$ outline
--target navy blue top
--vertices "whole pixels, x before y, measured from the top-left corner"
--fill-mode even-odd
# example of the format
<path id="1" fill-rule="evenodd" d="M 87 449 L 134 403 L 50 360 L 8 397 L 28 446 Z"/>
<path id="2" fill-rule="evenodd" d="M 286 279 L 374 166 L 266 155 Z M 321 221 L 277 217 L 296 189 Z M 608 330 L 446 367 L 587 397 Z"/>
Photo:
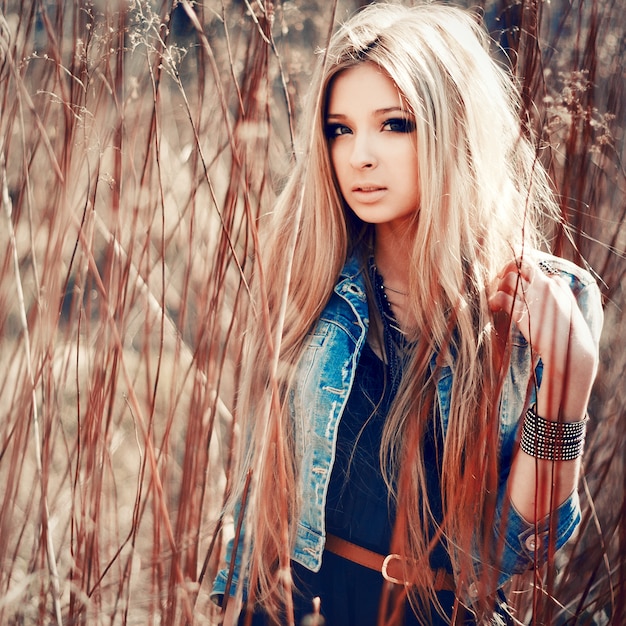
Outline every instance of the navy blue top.
<path id="1" fill-rule="evenodd" d="M 384 364 L 375 354 L 367 343 L 356 372 L 355 384 L 339 426 L 335 461 L 333 466 L 326 506 L 326 531 L 378 553 L 388 554 L 391 539 L 393 511 L 387 492 L 387 488 L 381 473 L 379 455 L 382 432 L 392 399 L 389 385 L 385 384 L 386 374 Z"/>
<path id="2" fill-rule="evenodd" d="M 395 514 L 394 502 L 390 497 L 380 467 L 380 449 L 384 425 L 401 381 L 404 357 L 407 345 L 394 317 L 380 276 L 372 261 L 369 268 L 374 292 L 374 299 L 382 321 L 386 363 L 377 356 L 370 345 L 366 344 L 357 367 L 353 387 L 339 425 L 335 460 L 333 465 L 325 511 L 327 532 L 383 555 L 389 554 Z M 327 626 L 376 626 L 384 580 L 381 573 L 358 565 L 326 550 L 323 556 L 321 569 L 317 574 L 297 564 L 293 566 L 295 585 L 302 593 L 295 593 L 296 624 L 311 611 L 311 599 L 319 595 L 321 601 L 321 611 Z M 424 459 L 427 469 L 429 500 L 439 522 L 441 514 L 440 495 L 440 466 L 436 440 L 430 427 L 424 439 Z M 441 544 L 431 554 L 431 567 L 452 569 L 446 553 Z M 453 592 L 440 592 L 440 602 L 450 611 L 455 598 Z M 404 624 L 410 625 L 419 623 L 407 603 Z M 433 610 L 430 622 L 433 626 L 443 623 Z"/>
<path id="3" fill-rule="evenodd" d="M 392 373 L 367 344 L 357 368 L 355 382 L 339 427 L 337 450 L 328 492 L 326 510 L 326 522 L 327 532 L 379 553 L 388 555 L 393 526 L 394 508 L 380 469 L 379 455 L 382 432 L 395 391 Z M 295 587 L 296 625 L 311 610 L 313 597 L 320 596 L 321 610 L 327 626 L 376 625 L 384 580 L 381 573 L 355 564 L 325 550 L 320 571 L 315 573 L 297 564 L 293 565 Z M 438 485 L 439 472 L 437 468 L 433 437 L 426 437 L 425 454 L 429 477 Z M 441 547 L 431 559 L 431 566 L 451 568 L 445 552 Z M 441 592 L 441 601 L 451 607 L 454 597 L 451 592 Z M 419 624 L 407 605 L 405 624 Z M 433 611 L 431 624 L 439 624 L 437 617 Z"/>

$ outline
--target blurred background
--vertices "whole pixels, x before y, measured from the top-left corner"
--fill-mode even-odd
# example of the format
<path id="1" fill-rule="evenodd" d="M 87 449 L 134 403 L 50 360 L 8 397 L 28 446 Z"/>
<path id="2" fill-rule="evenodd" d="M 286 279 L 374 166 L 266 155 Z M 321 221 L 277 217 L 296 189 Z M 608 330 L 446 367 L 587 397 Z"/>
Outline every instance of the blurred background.
<path id="1" fill-rule="evenodd" d="M 313 65 L 332 28 L 365 2 L 231 0 L 191 2 L 128 0 L 0 0 L 0 624 L 214 624 L 218 618 L 207 594 L 232 525 L 219 515 L 229 482 L 242 319 L 250 306 L 248 287 L 255 250 L 257 217 L 268 211 L 299 150 L 294 140 Z M 626 353 L 624 349 L 626 250 L 624 144 L 625 0 L 487 0 L 471 4 L 483 12 L 502 59 L 519 79 L 525 103 L 519 124 L 541 137 L 540 157 L 551 170 L 560 199 L 561 220 L 551 231 L 552 250 L 592 270 L 601 286 L 605 311 L 600 370 L 590 407 L 591 418 L 582 484 L 583 522 L 577 537 L 555 559 L 552 575 L 516 577 L 507 591 L 521 624 L 626 624 Z"/>

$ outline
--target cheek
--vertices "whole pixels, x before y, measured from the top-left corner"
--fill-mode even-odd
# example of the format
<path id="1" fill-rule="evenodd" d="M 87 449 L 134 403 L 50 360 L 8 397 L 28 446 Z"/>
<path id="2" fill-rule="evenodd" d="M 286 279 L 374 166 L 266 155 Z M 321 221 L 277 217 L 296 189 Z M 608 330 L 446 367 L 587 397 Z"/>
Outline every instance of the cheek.
<path id="1" fill-rule="evenodd" d="M 419 195 L 419 175 L 417 158 L 413 149 L 405 152 L 402 163 L 398 163 L 398 172 L 402 172 L 401 176 L 407 183 L 407 188 L 411 190 L 412 193 Z"/>
<path id="2" fill-rule="evenodd" d="M 341 147 L 336 144 L 329 149 L 330 164 L 340 187 L 343 187 L 345 179 L 345 169 L 346 160 L 342 154 Z"/>

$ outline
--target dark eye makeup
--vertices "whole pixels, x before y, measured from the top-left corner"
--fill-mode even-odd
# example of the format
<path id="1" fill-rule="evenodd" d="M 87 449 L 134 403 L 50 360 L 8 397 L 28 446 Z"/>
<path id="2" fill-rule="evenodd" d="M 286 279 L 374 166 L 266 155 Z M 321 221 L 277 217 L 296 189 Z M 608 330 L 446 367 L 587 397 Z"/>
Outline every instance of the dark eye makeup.
<path id="1" fill-rule="evenodd" d="M 327 123 L 325 127 L 325 134 L 327 139 L 332 139 L 337 137 L 341 135 L 347 134 L 353 132 L 346 125 L 338 123 Z"/>
<path id="2" fill-rule="evenodd" d="M 401 117 L 391 118 L 384 121 L 381 126 L 381 130 L 389 132 L 406 134 L 414 132 L 416 128 L 415 122 L 412 119 Z M 325 135 L 327 139 L 333 139 L 346 134 L 350 134 L 353 132 L 347 125 L 340 123 L 327 123 L 325 126 Z"/>
<path id="3" fill-rule="evenodd" d="M 416 127 L 414 121 L 410 119 L 406 118 L 399 117 L 397 118 L 392 118 L 385 121 L 383 125 L 384 129 L 392 132 L 405 133 L 410 133 L 414 132 Z"/>

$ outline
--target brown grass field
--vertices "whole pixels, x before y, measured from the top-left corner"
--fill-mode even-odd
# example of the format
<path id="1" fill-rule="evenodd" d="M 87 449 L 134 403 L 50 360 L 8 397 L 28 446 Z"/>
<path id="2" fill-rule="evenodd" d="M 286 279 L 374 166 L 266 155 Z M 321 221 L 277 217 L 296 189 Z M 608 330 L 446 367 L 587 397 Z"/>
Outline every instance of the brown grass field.
<path id="1" fill-rule="evenodd" d="M 208 594 L 230 524 L 219 515 L 228 485 L 242 319 L 251 303 L 247 289 L 255 250 L 257 217 L 268 210 L 294 155 L 293 138 L 316 50 L 324 47 L 331 26 L 358 6 L 356 2 L 232 0 L 198 2 L 157 0 L 0 0 L 0 537 L 0 625 L 217 624 Z M 601 284 L 605 308 L 601 365 L 590 408 L 591 420 L 581 490 L 584 516 L 580 532 L 545 574 L 515 578 L 508 591 L 522 624 L 626 624 L 626 349 L 626 224 L 624 57 L 626 0 L 484 1 L 487 23 L 507 50 L 527 103 L 523 122 L 541 134 L 543 158 L 550 168 L 561 199 L 562 221 L 553 228 L 553 249 L 593 270 Z"/>

